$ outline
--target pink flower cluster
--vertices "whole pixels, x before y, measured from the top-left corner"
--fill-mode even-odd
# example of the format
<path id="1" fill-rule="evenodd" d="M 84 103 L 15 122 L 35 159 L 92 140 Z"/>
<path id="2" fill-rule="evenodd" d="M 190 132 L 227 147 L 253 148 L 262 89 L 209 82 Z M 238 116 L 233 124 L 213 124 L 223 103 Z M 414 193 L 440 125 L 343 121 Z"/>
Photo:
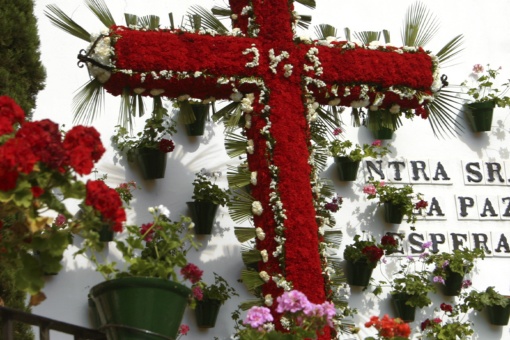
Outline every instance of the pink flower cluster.
<path id="1" fill-rule="evenodd" d="M 181 269 L 181 276 L 182 274 L 185 280 L 190 280 L 190 282 L 194 284 L 200 281 L 203 273 L 203 271 L 199 269 L 195 264 L 190 263 Z"/>

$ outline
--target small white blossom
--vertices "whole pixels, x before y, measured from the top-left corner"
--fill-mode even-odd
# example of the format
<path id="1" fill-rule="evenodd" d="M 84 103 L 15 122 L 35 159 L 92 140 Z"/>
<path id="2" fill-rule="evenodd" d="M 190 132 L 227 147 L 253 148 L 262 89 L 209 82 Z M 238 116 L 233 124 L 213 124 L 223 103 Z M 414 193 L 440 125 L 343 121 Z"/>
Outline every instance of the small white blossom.
<path id="1" fill-rule="evenodd" d="M 250 183 L 253 185 L 257 185 L 257 171 L 252 171 L 250 177 Z"/>
<path id="2" fill-rule="evenodd" d="M 254 143 L 252 139 L 251 139 L 247 141 L 247 145 L 246 149 L 249 154 L 253 154 L 254 152 Z"/>
<path id="3" fill-rule="evenodd" d="M 170 210 L 168 208 L 163 205 L 159 205 L 157 208 L 157 209 L 162 216 L 163 214 L 166 218 L 170 218 Z"/>
<path id="4" fill-rule="evenodd" d="M 268 262 L 268 254 L 267 250 L 263 249 L 265 250 L 263 250 L 260 252 L 263 262 L 266 263 Z"/>
<path id="5" fill-rule="evenodd" d="M 267 272 L 265 271 L 261 271 L 259 274 L 260 278 L 263 280 L 265 281 L 263 282 L 268 282 L 271 278 Z"/>
<path id="6" fill-rule="evenodd" d="M 165 92 L 165 90 L 163 89 L 152 89 L 150 92 L 151 95 L 154 96 L 158 96 Z"/>
<path id="7" fill-rule="evenodd" d="M 140 94 L 144 92 L 145 90 L 145 88 L 134 88 L 133 91 L 135 94 Z"/>
<path id="8" fill-rule="evenodd" d="M 177 98 L 178 101 L 185 101 L 189 99 L 190 97 L 191 96 L 187 94 L 183 94 L 185 95 L 182 95 L 178 97 Z"/>
<path id="9" fill-rule="evenodd" d="M 263 209 L 262 205 L 260 201 L 256 201 L 252 202 L 252 213 L 257 216 L 260 216 L 262 214 L 263 210 Z"/>
<path id="10" fill-rule="evenodd" d="M 265 294 L 264 301 L 265 305 L 269 307 L 272 306 L 273 302 L 273 298 L 271 294 L 267 294 L 266 296 Z"/>
<path id="11" fill-rule="evenodd" d="M 257 238 L 261 241 L 263 241 L 264 240 L 266 235 L 264 231 L 263 232 L 262 228 L 258 227 L 255 229 Z"/>
<path id="12" fill-rule="evenodd" d="M 393 104 L 389 111 L 394 114 L 398 114 L 400 111 L 400 106 L 398 104 L 394 104 L 394 106 Z"/>

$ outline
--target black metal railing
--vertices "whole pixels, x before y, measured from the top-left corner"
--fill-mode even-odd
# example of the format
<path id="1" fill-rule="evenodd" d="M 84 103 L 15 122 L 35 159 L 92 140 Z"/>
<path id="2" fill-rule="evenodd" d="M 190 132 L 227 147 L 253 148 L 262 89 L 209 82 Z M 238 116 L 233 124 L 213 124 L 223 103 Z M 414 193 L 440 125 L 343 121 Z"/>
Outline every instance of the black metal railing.
<path id="1" fill-rule="evenodd" d="M 73 335 L 75 340 L 106 340 L 106 335 L 100 331 L 71 324 L 40 316 L 14 309 L 0 306 L 0 316 L 2 328 L 1 340 L 14 340 L 13 322 L 20 322 L 39 327 L 39 334 L 40 340 L 50 340 L 50 330 L 72 335 Z"/>

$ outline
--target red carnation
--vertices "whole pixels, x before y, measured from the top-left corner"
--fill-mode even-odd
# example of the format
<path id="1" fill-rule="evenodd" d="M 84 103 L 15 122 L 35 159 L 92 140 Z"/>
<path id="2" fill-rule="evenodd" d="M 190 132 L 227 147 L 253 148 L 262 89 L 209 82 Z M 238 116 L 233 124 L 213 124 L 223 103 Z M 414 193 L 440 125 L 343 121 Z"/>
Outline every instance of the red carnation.
<path id="1" fill-rule="evenodd" d="M 171 140 L 166 139 L 162 139 L 159 143 L 159 150 L 166 153 L 172 152 L 174 150 L 175 146 L 174 142 Z"/>
<path id="2" fill-rule="evenodd" d="M 373 263 L 379 261 L 381 257 L 382 257 L 384 253 L 383 250 L 378 247 L 374 245 L 370 245 L 372 246 L 367 246 L 363 248 L 362 253 L 367 257 L 368 261 Z"/>
<path id="3" fill-rule="evenodd" d="M 199 269 L 196 265 L 190 263 L 181 269 L 181 275 L 183 275 L 184 279 L 189 280 L 192 284 L 196 283 L 200 281 L 203 273 L 203 271 Z"/>
<path id="4" fill-rule="evenodd" d="M 86 185 L 86 197 L 85 204 L 91 206 L 96 210 L 100 212 L 103 220 L 113 224 L 112 229 L 117 232 L 122 232 L 122 224 L 126 219 L 125 211 L 123 208 L 121 199 L 116 190 L 109 187 L 103 181 L 99 180 L 91 181 L 89 180 Z"/>

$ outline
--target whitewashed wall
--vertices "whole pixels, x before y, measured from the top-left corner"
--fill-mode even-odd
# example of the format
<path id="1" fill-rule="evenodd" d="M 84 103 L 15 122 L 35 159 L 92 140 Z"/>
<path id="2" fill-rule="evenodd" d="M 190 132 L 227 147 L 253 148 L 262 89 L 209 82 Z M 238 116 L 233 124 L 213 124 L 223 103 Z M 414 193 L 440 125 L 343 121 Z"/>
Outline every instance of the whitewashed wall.
<path id="1" fill-rule="evenodd" d="M 509 234 L 509 220 L 458 220 L 454 195 L 482 195 L 502 196 L 508 194 L 510 186 L 466 186 L 461 161 L 489 161 L 510 162 L 507 135 L 510 131 L 509 109 L 497 109 L 492 132 L 474 135 L 466 128 L 466 133 L 457 138 L 437 139 L 433 134 L 427 122 L 420 119 L 406 122 L 394 135 L 392 158 L 447 162 L 452 184 L 445 186 L 417 185 L 417 190 L 429 197 L 442 197 L 446 220 L 420 221 L 417 225 L 418 232 L 496 232 Z M 119 98 L 108 97 L 102 115 L 92 124 L 100 131 L 103 143 L 109 148 L 97 167 L 100 174 L 108 173 L 108 184 L 114 185 L 134 179 L 144 189 L 135 193 L 136 199 L 128 216 L 131 222 L 142 223 L 150 219 L 146 207 L 164 204 L 171 210 L 174 218 L 188 213 L 185 202 L 191 198 L 194 173 L 203 168 L 225 172 L 227 164 L 232 163 L 224 151 L 222 126 L 209 123 L 205 136 L 197 138 L 187 137 L 183 126 L 179 126 L 179 133 L 174 137 L 177 147 L 170 156 L 165 178 L 154 182 L 143 181 L 138 171 L 115 156 L 109 139 L 117 122 Z M 457 84 L 466 78 L 475 63 L 503 66 L 503 78 L 510 78 L 510 20 L 510 2 L 506 0 L 477 1 L 473 0 L 428 0 L 425 5 L 441 20 L 441 30 L 428 48 L 437 52 L 442 45 L 461 32 L 465 37 L 465 50 L 453 66 L 444 70 L 452 84 Z M 56 4 L 92 33 L 103 28 L 90 14 L 81 0 L 36 0 L 36 14 L 39 19 L 42 59 L 47 71 L 47 88 L 39 94 L 35 119 L 49 118 L 68 127 L 72 126 L 72 98 L 75 92 L 87 79 L 87 71 L 76 66 L 76 55 L 87 44 L 53 27 L 43 13 L 46 5 Z M 187 339 L 228 339 L 233 330 L 230 315 L 239 302 L 251 297 L 237 281 L 241 269 L 240 244 L 236 241 L 233 231 L 234 224 L 224 209 L 220 209 L 213 236 L 198 238 L 203 244 L 202 250 L 191 254 L 191 260 L 204 269 L 206 281 L 213 280 L 213 271 L 225 277 L 241 293 L 239 299 L 229 301 L 222 309 L 216 328 L 209 330 L 197 330 L 192 311 L 187 312 L 183 321 L 192 327 Z M 362 0 L 352 1 L 319 0 L 315 11 L 299 8 L 299 12 L 313 14 L 313 25 L 328 23 L 338 27 L 341 36 L 345 26 L 355 30 L 391 30 L 393 44 L 400 44 L 400 32 L 406 8 L 413 2 L 403 0 L 387 1 Z M 33 313 L 84 326 L 90 326 L 86 299 L 89 288 L 103 280 L 84 259 L 77 259 L 67 256 L 64 262 L 65 269 L 57 276 L 48 278 L 45 290 L 48 299 L 33 309 Z M 408 231 L 408 225 L 402 224 L 399 228 L 383 223 L 381 212 L 374 203 L 365 199 L 362 190 L 363 180 L 361 175 L 358 182 L 348 184 L 337 181 L 334 166 L 330 166 L 322 175 L 334 180 L 338 195 L 344 197 L 343 207 L 336 215 L 338 225 L 344 232 L 344 244 L 348 244 L 359 230 L 370 230 L 376 237 L 388 231 Z M 123 13 L 158 14 L 166 24 L 167 12 L 173 12 L 177 24 L 189 6 L 197 4 L 210 8 L 214 4 L 223 5 L 223 1 L 212 1 L 110 0 L 108 3 L 118 23 L 123 22 Z M 492 284 L 502 293 L 510 294 L 510 258 L 490 257 L 478 265 L 472 276 L 473 286 L 481 290 Z M 370 316 L 393 312 L 386 294 L 377 299 L 367 292 L 352 289 L 349 302 L 360 311 L 354 320 L 361 328 L 361 339 L 370 334 L 362 325 Z M 509 327 L 489 327 L 484 315 L 471 314 L 471 320 L 475 323 L 476 339 L 510 339 Z M 348 138 L 363 143 L 371 142 L 372 138 L 365 128 L 350 128 L 350 119 L 346 111 L 345 118 Z M 417 312 L 417 321 L 430 316 L 433 308 L 444 301 L 453 302 L 439 293 L 434 298 L 434 305 Z M 114 259 L 118 255 L 112 247 L 107 254 Z M 52 335 L 52 339 L 71 339 L 63 335 Z M 377 268 L 374 277 L 382 278 Z M 510 165 L 505 177 L 510 179 Z M 388 265 L 382 268 L 387 271 L 393 266 Z M 141 127 L 144 121 L 139 121 L 137 126 Z M 412 325 L 419 328 L 419 321 Z"/>

